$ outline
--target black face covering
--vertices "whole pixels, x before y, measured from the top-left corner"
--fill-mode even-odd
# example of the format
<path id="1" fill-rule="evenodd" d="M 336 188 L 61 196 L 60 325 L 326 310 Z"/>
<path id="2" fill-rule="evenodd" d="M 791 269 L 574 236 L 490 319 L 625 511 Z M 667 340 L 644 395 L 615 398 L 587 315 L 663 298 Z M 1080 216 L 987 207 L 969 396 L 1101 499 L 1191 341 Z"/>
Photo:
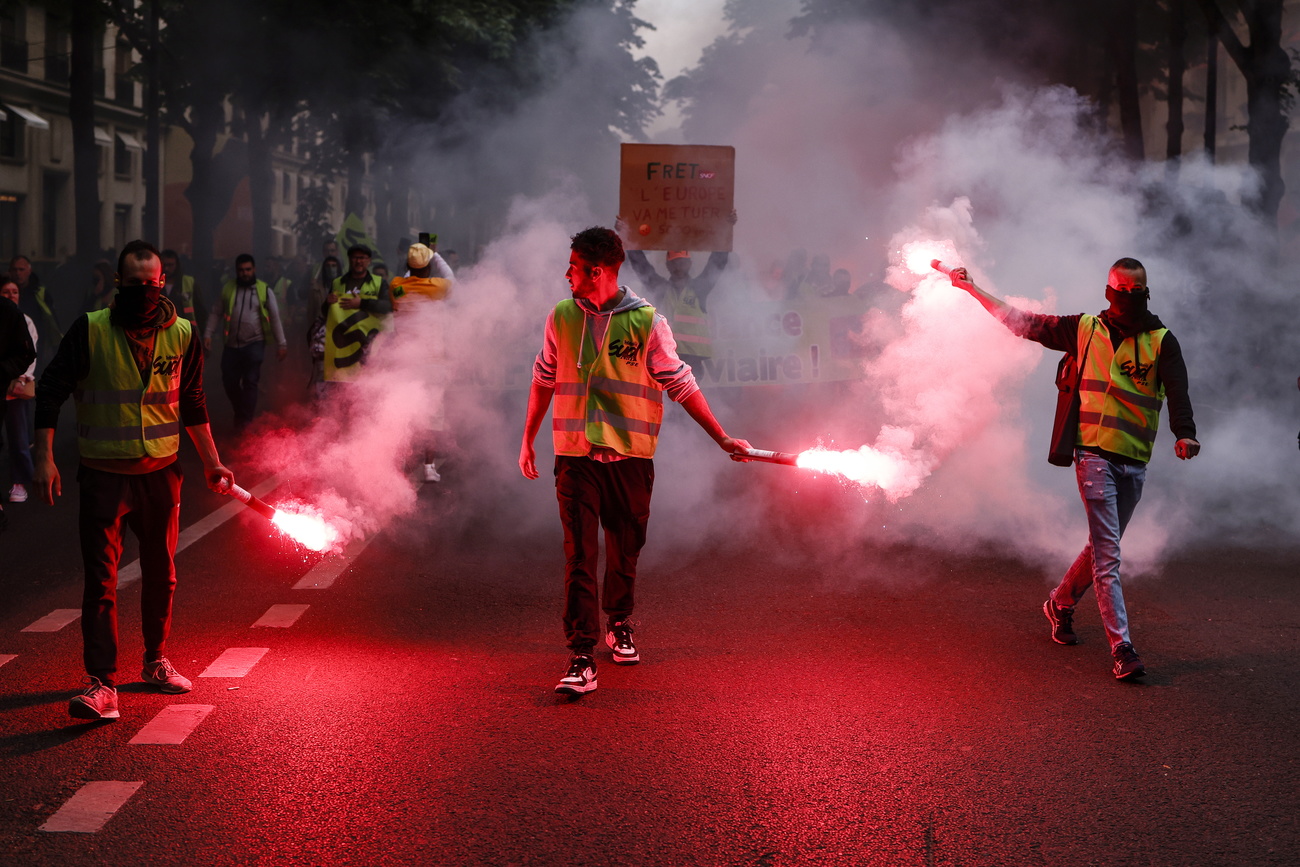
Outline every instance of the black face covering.
<path id="1" fill-rule="evenodd" d="M 1110 305 L 1104 319 L 1115 324 L 1125 334 L 1136 332 L 1146 321 L 1149 315 L 1148 307 L 1149 287 L 1131 292 L 1120 292 L 1108 286 L 1106 290 L 1106 298 Z"/>
<path id="2" fill-rule="evenodd" d="M 238 286 L 247 288 L 256 284 L 256 278 L 255 274 L 246 280 L 236 277 L 236 282 Z"/>
<path id="3" fill-rule="evenodd" d="M 158 317 L 160 308 L 161 287 L 136 284 L 120 284 L 113 305 L 113 321 L 125 327 L 144 327 L 153 324 Z"/>

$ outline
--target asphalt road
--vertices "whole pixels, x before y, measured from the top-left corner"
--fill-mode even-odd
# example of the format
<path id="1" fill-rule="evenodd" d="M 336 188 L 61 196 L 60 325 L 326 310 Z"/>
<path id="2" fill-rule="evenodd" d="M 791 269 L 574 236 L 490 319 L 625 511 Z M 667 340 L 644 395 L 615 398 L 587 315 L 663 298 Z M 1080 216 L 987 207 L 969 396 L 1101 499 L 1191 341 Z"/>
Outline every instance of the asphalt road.
<path id="1" fill-rule="evenodd" d="M 187 696 L 161 696 L 136 683 L 138 583 L 124 590 L 122 719 L 83 724 L 65 713 L 81 674 L 78 624 L 47 633 L 21 631 L 53 610 L 78 607 L 80 590 L 73 482 L 58 507 L 11 506 L 11 528 L 0 540 L 0 655 L 14 655 L 0 669 L 0 865 L 326 864 L 535 865 L 1279 865 L 1300 863 L 1295 732 L 1300 701 L 1296 551 L 1204 550 L 1182 554 L 1127 594 L 1137 642 L 1151 672 L 1141 685 L 1115 683 L 1091 595 L 1078 610 L 1079 647 L 1053 645 L 1042 612 L 1045 576 L 1005 556 L 957 557 L 919 547 L 861 548 L 860 557 L 829 568 L 803 556 L 798 529 L 778 539 L 761 527 L 685 550 L 651 532 L 640 589 L 640 666 L 618 667 L 599 657 L 600 689 L 576 701 L 551 691 L 567 662 L 558 619 L 561 557 L 558 527 L 527 531 L 463 512 L 466 473 L 420 492 L 421 520 L 382 531 L 328 588 L 294 589 L 320 559 L 270 535 L 263 520 L 245 509 L 183 551 L 170 657 L 196 684 Z M 39 830 L 89 782 L 141 783 L 95 833 Z M 129 744 L 147 724 L 173 705 L 212 706 L 182 744 Z M 196 676 L 231 647 L 268 649 L 243 678 Z M 227 502 L 202 489 L 190 463 L 181 520 L 187 526 Z M 274 605 L 309 605 L 290 626 L 253 626 Z M 674 481 L 664 469 L 657 496 Z"/>

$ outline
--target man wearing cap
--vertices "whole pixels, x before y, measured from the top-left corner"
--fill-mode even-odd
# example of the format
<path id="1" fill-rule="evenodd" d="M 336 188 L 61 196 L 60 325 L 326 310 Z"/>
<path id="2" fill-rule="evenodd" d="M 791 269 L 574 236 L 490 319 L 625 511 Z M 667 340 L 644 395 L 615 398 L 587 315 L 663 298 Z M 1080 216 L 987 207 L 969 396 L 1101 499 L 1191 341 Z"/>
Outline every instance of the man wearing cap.
<path id="1" fill-rule="evenodd" d="M 246 252 L 236 257 L 236 276 L 223 287 L 221 298 L 221 317 L 209 316 L 204 339 L 204 351 L 210 351 L 219 322 L 223 324 L 224 345 L 221 361 L 223 387 L 234 409 L 235 433 L 242 433 L 252 421 L 256 411 L 261 371 L 266 346 L 273 337 L 277 345 L 277 358 L 283 361 L 287 355 L 287 345 L 275 296 L 266 282 L 256 278 L 254 257 Z"/>
<path id="2" fill-rule="evenodd" d="M 431 247 L 421 243 L 409 246 L 406 257 L 410 275 L 394 278 L 390 286 L 395 313 L 405 335 L 409 326 L 417 336 L 424 351 L 419 374 L 430 390 L 430 423 L 422 446 L 424 482 L 437 482 L 442 479 L 436 467 L 434 449 L 445 430 L 445 392 L 446 364 L 445 337 L 440 306 L 434 303 L 447 300 L 453 281 L 445 276 L 432 276 L 436 262 L 441 260 Z"/>
<path id="3" fill-rule="evenodd" d="M 689 251 L 669 251 L 666 255 L 667 279 L 659 274 L 641 250 L 628 250 L 627 261 L 641 282 L 647 297 L 666 317 L 677 342 L 681 359 L 693 367 L 713 356 L 707 306 L 707 300 L 728 262 L 729 254 L 724 251 L 712 252 L 702 271 L 694 279 L 690 275 L 692 260 Z M 616 228 L 621 237 L 626 238 L 627 224 L 619 216 L 616 220 Z M 732 210 L 729 221 L 734 225 L 738 216 Z"/>
<path id="4" fill-rule="evenodd" d="M 324 303 L 326 318 L 326 342 L 325 381 L 330 382 L 346 382 L 353 378 L 365 360 L 369 345 L 384 324 L 384 319 L 393 309 L 389 285 L 380 277 L 370 272 L 372 253 L 366 245 L 356 244 L 348 249 L 349 271 L 334 281 Z"/>

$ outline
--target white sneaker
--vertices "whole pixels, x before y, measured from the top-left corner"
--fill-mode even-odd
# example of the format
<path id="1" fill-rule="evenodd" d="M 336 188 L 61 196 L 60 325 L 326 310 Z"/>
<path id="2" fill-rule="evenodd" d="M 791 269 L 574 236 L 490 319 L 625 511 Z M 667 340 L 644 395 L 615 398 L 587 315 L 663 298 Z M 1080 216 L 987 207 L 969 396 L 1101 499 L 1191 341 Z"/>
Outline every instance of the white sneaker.
<path id="1" fill-rule="evenodd" d="M 14 484 L 9 491 L 9 502 L 16 503 L 22 503 L 27 501 L 28 497 L 28 492 L 24 485 L 20 484 Z"/>
<path id="2" fill-rule="evenodd" d="M 192 682 L 177 672 L 167 658 L 164 657 L 156 661 L 143 663 L 142 680 L 159 688 L 162 692 L 170 694 L 178 694 L 188 692 L 192 689 Z"/>
<path id="3" fill-rule="evenodd" d="M 441 480 L 441 476 L 438 472 L 434 463 L 426 463 L 424 466 L 424 482 L 438 482 Z"/>

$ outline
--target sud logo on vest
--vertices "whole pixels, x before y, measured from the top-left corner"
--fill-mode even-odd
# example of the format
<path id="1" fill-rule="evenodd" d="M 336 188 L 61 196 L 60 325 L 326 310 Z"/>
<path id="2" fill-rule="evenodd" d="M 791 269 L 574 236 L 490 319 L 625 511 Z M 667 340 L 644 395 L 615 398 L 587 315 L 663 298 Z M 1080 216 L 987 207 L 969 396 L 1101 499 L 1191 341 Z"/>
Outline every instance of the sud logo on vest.
<path id="1" fill-rule="evenodd" d="M 158 358 L 153 361 L 152 374 L 157 375 L 174 376 L 179 369 L 181 362 L 181 355 L 170 355 L 164 357 Z"/>
<path id="2" fill-rule="evenodd" d="M 638 359 L 644 344 L 633 341 L 625 341 L 621 339 L 616 339 L 609 345 L 609 356 L 633 367 L 639 366 Z"/>
<path id="3" fill-rule="evenodd" d="M 1119 366 L 1120 370 L 1132 380 L 1143 385 L 1147 385 L 1147 377 L 1153 365 L 1149 363 L 1145 364 L 1138 363 L 1133 361 L 1125 360 Z"/>

